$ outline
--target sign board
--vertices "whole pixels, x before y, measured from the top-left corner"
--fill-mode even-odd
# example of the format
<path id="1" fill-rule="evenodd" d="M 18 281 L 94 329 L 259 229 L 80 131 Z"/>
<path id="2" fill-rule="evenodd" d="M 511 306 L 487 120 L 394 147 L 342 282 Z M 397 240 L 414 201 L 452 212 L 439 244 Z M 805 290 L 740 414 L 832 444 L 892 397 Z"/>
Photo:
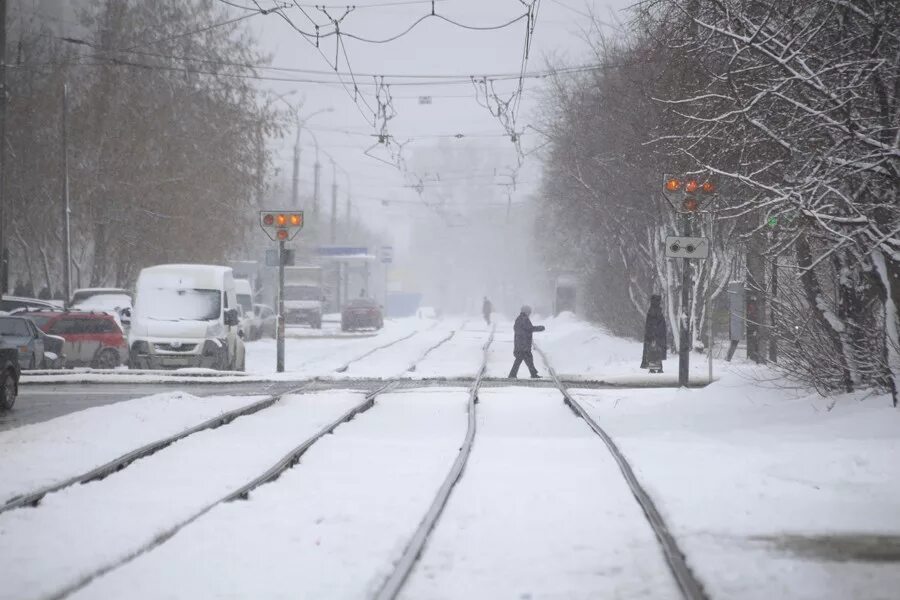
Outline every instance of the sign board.
<path id="1" fill-rule="evenodd" d="M 303 227 L 304 222 L 303 211 L 292 210 L 294 211 L 260 211 L 259 216 L 259 223 L 264 232 L 274 241 L 282 242 L 292 240 Z"/>
<path id="2" fill-rule="evenodd" d="M 418 103 L 421 105 L 428 105 L 432 104 L 432 97 L 430 96 L 419 96 L 418 99 Z"/>
<path id="3" fill-rule="evenodd" d="M 392 263 L 393 259 L 393 246 L 382 246 L 380 250 L 380 259 L 383 264 L 388 264 Z"/>
<path id="4" fill-rule="evenodd" d="M 267 267 L 279 267 L 278 256 L 278 249 L 267 249 L 265 262 Z M 284 262 L 285 266 L 294 266 L 295 262 L 295 249 L 284 249 Z"/>
<path id="5" fill-rule="evenodd" d="M 353 256 L 364 255 L 368 254 L 368 247 L 338 246 L 321 246 L 316 249 L 316 251 L 319 256 L 332 257 Z"/>
<path id="6" fill-rule="evenodd" d="M 671 258 L 700 259 L 703 260 L 707 259 L 709 255 L 709 242 L 707 237 L 691 237 L 667 236 L 666 241 L 666 257 Z"/>

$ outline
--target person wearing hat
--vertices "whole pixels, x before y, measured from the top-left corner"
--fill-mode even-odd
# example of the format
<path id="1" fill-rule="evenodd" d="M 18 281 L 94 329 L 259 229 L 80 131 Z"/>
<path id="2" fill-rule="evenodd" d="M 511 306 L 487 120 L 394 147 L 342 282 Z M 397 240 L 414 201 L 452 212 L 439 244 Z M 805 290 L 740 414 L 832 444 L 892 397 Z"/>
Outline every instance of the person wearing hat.
<path id="1" fill-rule="evenodd" d="M 531 307 L 527 305 L 523 305 L 514 325 L 514 362 L 509 374 L 509 378 L 517 378 L 518 370 L 523 360 L 530 371 L 531 378 L 540 378 L 534 365 L 532 350 L 532 336 L 533 332 L 540 332 L 545 330 L 544 326 L 535 326 L 530 322 Z"/>

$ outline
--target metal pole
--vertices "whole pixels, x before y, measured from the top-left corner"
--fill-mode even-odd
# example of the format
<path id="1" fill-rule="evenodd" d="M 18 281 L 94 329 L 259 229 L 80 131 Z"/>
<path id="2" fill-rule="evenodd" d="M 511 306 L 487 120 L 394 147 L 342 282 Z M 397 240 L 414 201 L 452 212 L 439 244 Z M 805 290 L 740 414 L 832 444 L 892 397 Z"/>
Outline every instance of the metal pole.
<path id="1" fill-rule="evenodd" d="M 336 170 L 335 161 L 332 159 L 333 174 L 332 183 L 332 192 L 331 215 L 331 221 L 330 240 L 331 244 L 336 244 L 337 213 L 337 193 Z"/>
<path id="2" fill-rule="evenodd" d="M 9 268 L 4 225 L 5 221 L 4 207 L 7 203 L 4 193 L 4 187 L 6 176 L 5 147 L 7 90 L 6 85 L 6 17 L 7 11 L 6 0 L 0 0 L 0 293 L 6 293 L 8 289 L 8 272 Z"/>
<path id="3" fill-rule="evenodd" d="M 63 84 L 62 113 L 62 139 L 64 182 L 63 190 L 64 222 L 64 259 L 63 264 L 64 304 L 67 308 L 71 297 L 71 275 L 70 271 L 71 261 L 71 235 L 70 218 L 71 214 L 70 207 L 67 138 L 67 84 Z"/>
<path id="4" fill-rule="evenodd" d="M 712 266 L 713 262 L 709 262 L 708 274 L 706 306 L 706 313 L 707 327 L 709 339 L 708 351 L 708 382 L 711 384 L 713 380 L 713 357 L 714 337 L 712 311 L 712 289 L 713 285 L 712 276 Z M 712 261 L 714 249 L 714 227 L 715 221 L 714 214 L 710 212 L 709 242 L 710 252 L 710 257 L 707 261 Z"/>
<path id="5" fill-rule="evenodd" d="M 300 152 L 300 137 L 301 125 L 298 119 L 297 128 L 296 139 L 294 148 L 293 161 L 292 190 L 292 206 L 295 208 L 299 208 L 299 174 Z"/>
<path id="6" fill-rule="evenodd" d="M 678 382 L 680 387 L 688 386 L 689 375 L 690 333 L 689 329 L 690 319 L 690 290 L 691 280 L 689 259 L 683 257 L 682 262 L 682 277 L 681 304 L 682 306 L 680 328 L 679 357 L 679 375 Z M 690 215 L 685 213 L 682 217 L 682 236 L 690 237 Z"/>
<path id="7" fill-rule="evenodd" d="M 317 157 L 314 167 L 314 183 L 313 204 L 312 211 L 314 219 L 318 219 L 320 188 L 320 166 L 321 166 Z"/>
<path id="8" fill-rule="evenodd" d="M 284 372 L 284 336 L 285 330 L 284 307 L 284 281 L 285 245 L 284 241 L 278 241 L 278 283 L 277 292 L 278 298 L 277 315 L 276 342 L 277 347 L 276 370 L 279 373 Z"/>

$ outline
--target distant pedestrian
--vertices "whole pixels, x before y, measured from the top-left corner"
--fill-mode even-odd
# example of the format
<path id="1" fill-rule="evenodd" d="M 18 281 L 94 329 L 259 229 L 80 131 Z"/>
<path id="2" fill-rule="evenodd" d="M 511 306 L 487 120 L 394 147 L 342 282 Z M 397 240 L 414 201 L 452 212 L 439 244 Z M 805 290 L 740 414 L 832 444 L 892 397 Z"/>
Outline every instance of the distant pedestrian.
<path id="1" fill-rule="evenodd" d="M 663 373 L 662 362 L 667 356 L 667 331 L 661 305 L 661 295 L 653 294 L 650 299 L 650 305 L 646 318 L 641 368 L 649 369 L 650 373 Z"/>
<path id="2" fill-rule="evenodd" d="M 490 325 L 491 322 L 490 319 L 492 311 L 492 304 L 489 299 L 485 296 L 483 300 L 482 309 L 483 316 L 485 320 L 486 324 Z"/>
<path id="3" fill-rule="evenodd" d="M 523 360 L 530 371 L 531 378 L 540 378 L 534 365 L 532 350 L 532 333 L 546 330 L 544 326 L 535 326 L 530 322 L 531 307 L 527 305 L 523 305 L 514 325 L 514 362 L 509 374 L 509 378 L 517 378 L 518 370 Z"/>

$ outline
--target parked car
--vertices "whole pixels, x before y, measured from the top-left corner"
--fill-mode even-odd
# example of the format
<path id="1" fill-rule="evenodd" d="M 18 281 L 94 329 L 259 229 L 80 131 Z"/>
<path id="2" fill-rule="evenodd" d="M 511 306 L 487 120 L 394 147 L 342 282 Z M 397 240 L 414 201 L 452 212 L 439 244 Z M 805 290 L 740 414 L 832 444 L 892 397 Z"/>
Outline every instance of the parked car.
<path id="1" fill-rule="evenodd" d="M 0 336 L 5 347 L 16 349 L 18 354 L 18 362 L 21 369 L 35 369 L 44 365 L 44 341 L 33 322 L 26 318 L 18 316 L 0 316 Z"/>
<path id="2" fill-rule="evenodd" d="M 120 288 L 82 288 L 74 291 L 69 304 L 71 308 L 87 311 L 102 311 L 119 310 L 132 307 L 132 295 L 128 290 Z"/>
<path id="3" fill-rule="evenodd" d="M 9 410 L 13 407 L 18 393 L 18 384 L 20 377 L 20 373 L 18 352 L 16 348 L 2 346 L 2 341 L 0 341 L 0 409 Z"/>
<path id="4" fill-rule="evenodd" d="M 142 270 L 138 278 L 129 337 L 130 361 L 131 367 L 150 368 L 203 367 L 224 370 L 244 370 L 245 358 L 244 342 L 239 335 L 240 315 L 232 269 L 228 267 L 190 264 L 151 266 Z"/>
<path id="5" fill-rule="evenodd" d="M 63 312 L 49 314 L 40 327 L 46 333 L 64 338 L 64 351 L 67 366 L 87 366 L 106 369 L 113 368 L 126 362 L 128 356 L 126 340 L 122 330 L 114 316 L 104 312 Z M 32 313 L 31 319 L 43 319 L 46 313 Z"/>
<path id="6" fill-rule="evenodd" d="M 366 298 L 358 298 L 352 300 L 343 307 L 341 315 L 341 329 L 344 331 L 363 328 L 368 328 L 381 329 L 383 326 L 383 314 L 380 306 L 375 300 Z"/>
<path id="7" fill-rule="evenodd" d="M 277 316 L 274 311 L 270 306 L 263 304 L 253 304 L 253 311 L 260 324 L 260 328 L 259 337 L 267 336 L 276 338 Z"/>
<path id="8" fill-rule="evenodd" d="M 74 291 L 70 304 L 70 309 L 88 312 L 107 312 L 116 316 L 122 329 L 127 333 L 130 323 L 132 307 L 132 295 L 130 291 L 120 288 L 83 288 Z"/>
<path id="9" fill-rule="evenodd" d="M 0 299 L 0 311 L 11 312 L 17 309 L 51 309 L 61 308 L 61 303 L 33 298 L 4 295 Z"/>
<path id="10" fill-rule="evenodd" d="M 11 314 L 17 316 L 27 318 L 36 326 L 38 333 L 42 338 L 44 342 L 44 360 L 40 368 L 53 369 L 66 368 L 65 341 L 63 337 L 46 333 L 41 328 L 50 318 L 65 311 L 61 309 L 45 310 L 23 309 L 18 309 Z"/>
<path id="11" fill-rule="evenodd" d="M 253 310 L 253 306 L 252 289 L 249 281 L 245 279 L 234 279 L 237 301 L 240 308 L 240 327 L 246 340 L 253 340 L 258 339 L 261 335 L 259 331 L 259 323 Z"/>

